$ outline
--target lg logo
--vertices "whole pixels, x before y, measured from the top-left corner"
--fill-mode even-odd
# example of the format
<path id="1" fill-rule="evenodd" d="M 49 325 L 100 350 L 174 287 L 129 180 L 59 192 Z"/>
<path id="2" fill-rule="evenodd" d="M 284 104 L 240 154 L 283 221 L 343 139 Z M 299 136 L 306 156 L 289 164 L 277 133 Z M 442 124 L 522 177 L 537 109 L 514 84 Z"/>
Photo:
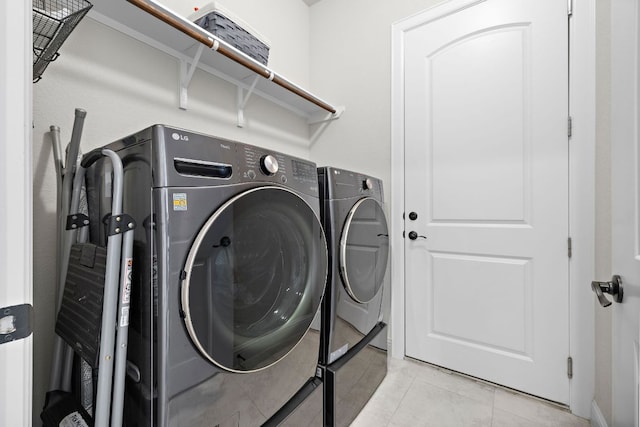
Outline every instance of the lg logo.
<path id="1" fill-rule="evenodd" d="M 172 136 L 173 139 L 177 141 L 187 141 L 189 140 L 188 136 L 179 134 L 177 133 L 173 133 Z"/>

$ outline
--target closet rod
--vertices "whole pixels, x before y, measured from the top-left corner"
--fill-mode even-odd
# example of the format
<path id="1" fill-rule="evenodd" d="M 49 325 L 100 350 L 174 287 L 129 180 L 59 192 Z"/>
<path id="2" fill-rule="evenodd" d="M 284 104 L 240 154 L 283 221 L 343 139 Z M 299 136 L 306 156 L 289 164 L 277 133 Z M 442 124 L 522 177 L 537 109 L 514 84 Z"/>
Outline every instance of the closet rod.
<path id="1" fill-rule="evenodd" d="M 337 112 L 336 108 L 326 103 L 272 71 L 238 51 L 222 40 L 200 28 L 157 3 L 152 0 L 128 0 L 129 2 L 166 23 L 190 37 L 223 55 L 228 58 L 242 65 L 261 76 L 273 81 L 276 84 L 327 111 L 333 114 Z"/>

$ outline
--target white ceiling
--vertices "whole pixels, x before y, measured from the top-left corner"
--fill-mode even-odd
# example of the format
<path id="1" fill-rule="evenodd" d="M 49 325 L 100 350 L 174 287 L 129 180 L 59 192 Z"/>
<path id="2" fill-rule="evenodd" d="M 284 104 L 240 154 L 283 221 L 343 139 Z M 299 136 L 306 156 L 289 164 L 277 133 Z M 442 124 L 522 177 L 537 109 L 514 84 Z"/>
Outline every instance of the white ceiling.
<path id="1" fill-rule="evenodd" d="M 322 0 L 303 0 L 308 6 L 312 6 L 313 4 L 317 3 Z"/>

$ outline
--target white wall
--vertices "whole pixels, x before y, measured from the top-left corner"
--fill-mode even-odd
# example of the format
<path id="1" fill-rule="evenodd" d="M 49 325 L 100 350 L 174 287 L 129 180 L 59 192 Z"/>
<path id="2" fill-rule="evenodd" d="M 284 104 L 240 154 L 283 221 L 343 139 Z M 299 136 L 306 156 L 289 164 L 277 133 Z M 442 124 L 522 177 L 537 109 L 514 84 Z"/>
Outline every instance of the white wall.
<path id="1" fill-rule="evenodd" d="M 393 2 L 374 2 L 366 0 L 323 0 L 311 6 L 311 86 L 314 91 L 347 108 L 340 119 L 330 125 L 311 149 L 311 157 L 320 166 L 333 166 L 348 169 L 375 176 L 383 180 L 387 218 L 390 219 L 391 181 L 391 27 L 394 22 L 419 12 L 441 2 L 437 0 L 397 0 Z M 386 280 L 383 303 L 385 320 L 391 324 L 391 284 Z M 388 330 L 393 330 L 390 324 Z"/>
<path id="2" fill-rule="evenodd" d="M 51 124 L 60 126 L 63 145 L 70 140 L 75 107 L 87 110 L 81 148 L 85 152 L 157 123 L 163 123 L 218 136 L 263 146 L 302 157 L 309 157 L 309 128 L 304 119 L 257 96 L 251 98 L 245 110 L 246 127 L 236 128 L 236 87 L 199 70 L 195 74 L 189 90 L 189 110 L 178 110 L 178 62 L 173 58 L 87 17 L 73 32 L 61 49 L 61 56 L 44 72 L 42 80 L 33 86 L 34 248 L 34 302 L 35 312 L 33 420 L 35 425 L 40 425 L 39 416 L 49 379 L 49 363 L 53 340 L 55 281 L 56 188 L 51 143 L 47 133 Z M 235 0 L 222 3 L 272 42 L 269 67 L 304 87 L 309 81 L 309 8 L 300 0 L 276 0 L 265 2 Z M 185 2 L 173 1 L 179 7 Z"/>
<path id="3" fill-rule="evenodd" d="M 314 91 L 337 103 L 346 105 L 346 111 L 341 118 L 330 126 L 311 150 L 313 159 L 319 164 L 351 169 L 379 177 L 384 181 L 386 202 L 390 201 L 390 179 L 391 63 L 391 25 L 395 22 L 437 4 L 441 0 L 398 0 L 391 2 L 360 0 L 323 0 L 311 7 L 311 86 Z"/>

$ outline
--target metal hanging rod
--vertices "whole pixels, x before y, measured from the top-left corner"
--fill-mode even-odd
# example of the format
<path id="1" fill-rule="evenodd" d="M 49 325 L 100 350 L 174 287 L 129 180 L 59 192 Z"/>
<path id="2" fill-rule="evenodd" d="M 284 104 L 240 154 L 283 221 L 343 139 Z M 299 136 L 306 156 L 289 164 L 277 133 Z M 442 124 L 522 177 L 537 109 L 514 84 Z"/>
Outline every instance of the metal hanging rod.
<path id="1" fill-rule="evenodd" d="M 211 49 L 251 70 L 260 76 L 270 80 L 281 87 L 333 114 L 337 114 L 337 109 L 284 78 L 236 49 L 214 35 L 208 32 L 152 0 L 127 0 L 132 4 L 157 18 Z"/>

